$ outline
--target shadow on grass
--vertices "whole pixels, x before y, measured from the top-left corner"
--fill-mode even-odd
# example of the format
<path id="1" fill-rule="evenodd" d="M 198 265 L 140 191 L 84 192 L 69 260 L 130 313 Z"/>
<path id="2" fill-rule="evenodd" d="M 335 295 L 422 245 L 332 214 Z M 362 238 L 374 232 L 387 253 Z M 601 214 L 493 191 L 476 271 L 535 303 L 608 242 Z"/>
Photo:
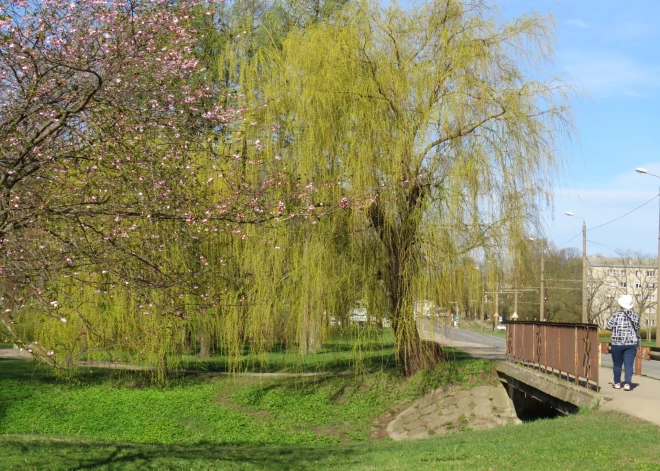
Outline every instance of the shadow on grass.
<path id="1" fill-rule="evenodd" d="M 152 372 L 148 371 L 138 371 L 107 368 L 81 367 L 58 374 L 57 371 L 47 365 L 37 362 L 31 359 L 0 359 L 0 380 L 12 380 L 30 384 L 50 384 L 63 383 L 74 384 L 82 386 L 91 385 L 109 384 L 119 386 L 140 387 L 154 384 Z"/>
<path id="2" fill-rule="evenodd" d="M 359 374 L 366 371 L 394 371 L 396 366 L 395 356 L 391 349 L 383 352 L 372 352 L 359 360 L 352 358 L 319 358 L 317 363 L 311 363 L 309 360 L 303 363 L 272 361 L 268 364 L 245 363 L 238 371 L 231 373 L 227 361 L 210 359 L 205 363 L 193 363 L 186 365 L 189 369 L 171 373 L 167 384 L 158 384 L 150 371 L 129 370 L 95 367 L 80 367 L 64 375 L 58 375 L 52 368 L 29 359 L 0 359 L 0 381 L 17 381 L 37 386 L 41 384 L 47 385 L 59 383 L 74 384 L 82 387 L 92 385 L 104 385 L 137 389 L 156 386 L 191 384 L 202 382 L 214 374 L 234 373 L 239 376 L 243 373 L 277 374 L 282 373 L 293 375 L 302 375 L 317 374 L 321 376 L 350 373 Z M 3 398 L 0 393 L 0 403 Z"/>
<path id="3" fill-rule="evenodd" d="M 292 447 L 243 445 L 238 444 L 224 445 L 202 443 L 192 446 L 176 446 L 129 444 L 120 444 L 113 442 L 72 442 L 68 439 L 61 440 L 57 438 L 16 436 L 0 437 L 0 447 L 8 465 L 14 465 L 18 468 L 32 467 L 36 469 L 70 469 L 83 470 L 106 469 L 190 469 L 202 466 L 206 469 L 266 469 L 275 471 L 297 469 L 309 469 L 330 459 L 335 460 L 332 449 L 325 447 L 290 446 Z M 348 460 L 363 453 L 359 445 L 351 446 L 343 445 L 341 449 L 341 460 Z"/>
<path id="4" fill-rule="evenodd" d="M 446 361 L 462 362 L 467 361 L 475 361 L 474 357 L 464 351 L 457 349 L 449 347 L 443 348 L 443 353 Z"/>
<path id="5" fill-rule="evenodd" d="M 239 372 L 264 373 L 317 373 L 322 372 L 333 373 L 356 370 L 388 369 L 394 368 L 396 364 L 393 348 L 386 348 L 367 350 L 358 352 L 326 350 L 302 357 L 292 355 L 276 357 L 269 355 L 264 361 L 257 357 L 246 357 L 232 369 L 229 360 L 225 357 L 219 356 L 204 360 L 197 358 L 189 358 L 183 361 L 183 368 L 188 370 L 208 373 Z"/>

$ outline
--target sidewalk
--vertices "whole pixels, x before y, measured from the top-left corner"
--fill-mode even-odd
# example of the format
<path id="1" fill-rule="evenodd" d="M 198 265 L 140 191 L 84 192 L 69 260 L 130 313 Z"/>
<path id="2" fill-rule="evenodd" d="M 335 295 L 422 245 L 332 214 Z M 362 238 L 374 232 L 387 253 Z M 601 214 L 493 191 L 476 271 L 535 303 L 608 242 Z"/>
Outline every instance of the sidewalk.
<path id="1" fill-rule="evenodd" d="M 634 375 L 632 381 L 632 387 L 631 391 L 617 390 L 612 387 L 612 368 L 599 367 L 599 376 L 601 389 L 600 393 L 604 396 L 605 402 L 601 404 L 600 408 L 604 410 L 613 410 L 625 413 L 651 422 L 660 425 L 660 380 L 644 376 Z"/>

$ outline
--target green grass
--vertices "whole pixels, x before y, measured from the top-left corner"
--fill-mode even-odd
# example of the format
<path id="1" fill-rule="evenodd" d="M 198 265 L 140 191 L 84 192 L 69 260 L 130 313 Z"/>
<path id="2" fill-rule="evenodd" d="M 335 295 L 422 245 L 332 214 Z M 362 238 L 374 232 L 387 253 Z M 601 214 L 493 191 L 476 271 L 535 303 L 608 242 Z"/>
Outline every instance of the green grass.
<path id="1" fill-rule="evenodd" d="M 38 367 L 30 361 L 0 360 L 0 434 L 35 434 L 142 443 L 177 444 L 221 443 L 228 444 L 301 444 L 334 443 L 349 440 L 365 440 L 378 431 L 380 417 L 401 409 L 424 392 L 445 384 L 479 384 L 494 377 L 494 363 L 471 358 L 458 352 L 450 351 L 452 361 L 443 363 L 431 373 L 423 373 L 410 380 L 400 377 L 394 370 L 352 375 L 334 375 L 293 377 L 265 376 L 192 375 L 176 378 L 165 386 L 151 386 L 149 373 L 94 369 L 82 371 L 75 381 L 59 379 L 49 370 Z"/>
<path id="2" fill-rule="evenodd" d="M 642 346 L 650 346 L 655 347 L 656 345 L 655 340 L 649 341 L 645 340 L 642 340 L 641 343 Z M 599 341 L 602 342 L 610 342 L 611 340 L 610 336 L 599 336 Z"/>
<path id="3" fill-rule="evenodd" d="M 355 369 L 356 365 L 364 369 L 386 369 L 395 367 L 394 344 L 394 338 L 391 329 L 369 331 L 353 329 L 347 329 L 336 336 L 326 341 L 322 347 L 310 354 L 302 356 L 294 349 L 280 348 L 275 351 L 257 355 L 250 355 L 247 351 L 241 359 L 241 370 L 267 372 L 337 372 Z M 197 356 L 183 356 L 182 368 L 212 371 L 229 371 L 229 358 L 222 354 L 214 354 L 210 359 L 201 359 Z"/>
<path id="4" fill-rule="evenodd" d="M 647 471 L 660 469 L 660 432 L 658 427 L 636 419 L 610 412 L 592 412 L 560 419 L 538 421 L 517 426 L 506 426 L 484 431 L 466 431 L 442 437 L 395 442 L 391 440 L 306 446 L 290 445 L 258 446 L 242 444 L 156 445 L 23 435 L 0 435 L 1 470 L 57 470 L 80 469 L 103 470 L 258 470 L 280 471 L 289 470 L 403 471 L 452 470 L 479 471 L 523 470 L 528 471 L 547 470 L 578 471 L 625 470 Z"/>
<path id="5" fill-rule="evenodd" d="M 172 378 L 166 385 L 154 385 L 150 372 L 89 368 L 80 370 L 76 376 L 61 377 L 29 360 L 0 360 L 0 470 L 58 470 L 81 469 L 106 470 L 353 470 L 581 470 L 623 469 L 660 471 L 660 428 L 639 420 L 609 412 L 586 412 L 575 416 L 483 431 L 466 430 L 443 437 L 399 442 L 384 439 L 384 426 L 421 394 L 448 383 L 469 387 L 496 382 L 495 362 L 474 359 L 457 350 L 445 349 L 446 361 L 433 370 L 406 380 L 387 366 L 393 350 L 386 336 L 359 339 L 360 350 L 371 341 L 374 348 L 361 350 L 366 360 L 359 375 L 321 375 L 305 376 L 190 374 Z M 356 340 L 346 335 L 301 361 L 283 351 L 267 355 L 258 370 L 289 371 L 324 371 L 324 364 L 338 372 L 350 367 Z M 209 362 L 221 371 L 226 367 L 226 360 L 219 356 Z M 374 371 L 363 368 L 365 364 L 382 367 Z"/>
<path id="6" fill-rule="evenodd" d="M 229 357 L 221 351 L 213 353 L 211 358 L 203 359 L 195 354 L 172 356 L 168 359 L 168 364 L 180 369 L 216 372 L 238 371 L 262 372 L 266 373 L 283 372 L 301 373 L 308 372 L 340 372 L 357 369 L 361 370 L 390 369 L 395 367 L 394 338 L 392 329 L 362 328 L 354 326 L 344 329 L 334 329 L 331 337 L 325 341 L 322 347 L 307 355 L 299 355 L 295 347 L 283 345 L 271 345 L 268 352 L 253 352 L 249 344 L 244 347 L 242 356 L 231 363 Z M 90 354 L 83 359 L 87 361 L 101 361 L 126 363 L 144 366 L 150 365 L 147 359 L 129 355 L 119 351 L 103 351 Z"/>

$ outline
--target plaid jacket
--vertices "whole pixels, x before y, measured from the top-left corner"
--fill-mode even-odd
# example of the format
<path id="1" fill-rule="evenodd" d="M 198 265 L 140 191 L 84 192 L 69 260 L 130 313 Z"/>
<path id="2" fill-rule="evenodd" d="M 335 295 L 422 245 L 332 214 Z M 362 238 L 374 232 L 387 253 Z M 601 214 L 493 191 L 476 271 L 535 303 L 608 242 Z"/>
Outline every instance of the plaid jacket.
<path id="1" fill-rule="evenodd" d="M 632 311 L 619 311 L 609 318 L 607 322 L 606 328 L 612 331 L 611 338 L 611 345 L 636 345 L 639 339 L 637 333 L 640 327 L 640 317 Z"/>

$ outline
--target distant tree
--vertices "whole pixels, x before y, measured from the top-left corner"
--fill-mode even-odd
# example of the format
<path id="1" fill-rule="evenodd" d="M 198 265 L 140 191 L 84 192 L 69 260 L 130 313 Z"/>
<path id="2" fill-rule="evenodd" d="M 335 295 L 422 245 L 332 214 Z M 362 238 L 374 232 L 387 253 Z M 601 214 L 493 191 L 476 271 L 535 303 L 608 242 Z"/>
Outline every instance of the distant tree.
<path id="1" fill-rule="evenodd" d="M 607 272 L 602 270 L 595 270 L 590 268 L 588 272 L 587 310 L 589 321 L 604 326 L 612 311 L 618 305 L 616 301 L 618 297 L 616 294 L 619 289 L 619 279 L 617 275 L 616 279 L 615 286 L 611 286 L 611 279 L 608 280 Z"/>
<path id="2" fill-rule="evenodd" d="M 576 248 L 559 249 L 551 245 L 546 252 L 545 272 L 546 288 L 546 317 L 548 321 L 559 322 L 581 322 L 581 293 L 582 257 Z"/>

